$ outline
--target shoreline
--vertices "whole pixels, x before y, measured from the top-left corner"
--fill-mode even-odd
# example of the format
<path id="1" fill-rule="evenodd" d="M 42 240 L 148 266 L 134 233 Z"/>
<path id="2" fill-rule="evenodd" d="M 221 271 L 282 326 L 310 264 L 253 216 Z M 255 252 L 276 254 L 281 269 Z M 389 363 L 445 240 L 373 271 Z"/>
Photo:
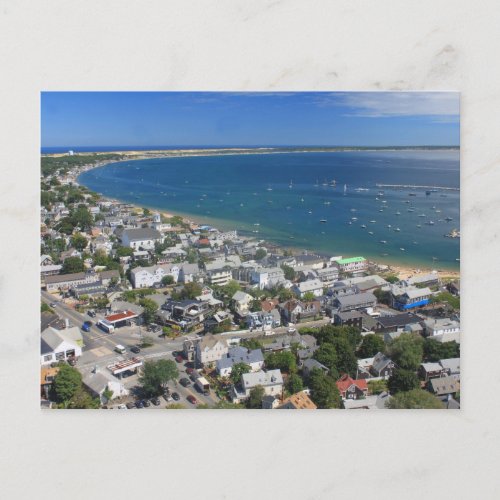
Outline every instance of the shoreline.
<path id="1" fill-rule="evenodd" d="M 97 164 L 91 165 L 77 173 L 74 183 L 78 185 L 82 185 L 91 190 L 79 182 L 79 178 L 83 173 L 115 163 L 130 161 L 174 157 L 213 156 L 218 156 L 248 154 L 278 154 L 320 152 L 322 151 L 302 151 L 264 152 L 262 147 L 258 152 L 242 153 L 243 149 L 231 148 L 224 151 L 232 151 L 224 154 L 216 153 L 223 149 L 211 150 L 213 154 L 207 154 L 207 149 L 197 150 L 169 150 L 167 155 L 161 154 L 143 157 L 143 153 L 158 153 L 162 151 L 141 151 L 89 153 L 87 154 L 118 154 L 139 153 L 136 157 L 114 160 L 106 160 Z M 460 269 L 439 269 L 438 266 L 434 267 L 418 264 L 412 265 L 392 260 L 388 262 L 369 256 L 367 260 L 376 264 L 389 266 L 387 272 L 397 274 L 400 279 L 406 279 L 416 274 L 437 273 L 440 278 L 447 278 L 460 279 Z M 120 203 L 125 203 L 133 207 L 133 210 L 141 211 L 145 208 L 156 211 L 165 217 L 170 218 L 174 216 L 178 216 L 191 225 L 204 225 L 199 220 L 204 219 L 208 222 L 225 225 L 224 221 L 214 218 L 180 213 L 175 211 L 166 211 L 162 208 L 146 205 L 138 205 L 137 203 L 110 197 L 97 193 L 105 200 Z M 263 240 L 276 245 L 280 248 L 300 252 L 306 251 L 316 253 L 322 252 L 275 243 L 264 238 L 243 236 L 250 240 Z M 399 151 L 396 149 L 382 149 L 386 151 Z M 195 151 L 200 151 L 202 154 L 189 154 Z M 234 230 L 234 227 L 226 226 L 227 230 Z M 447 148 L 448 151 L 460 148 Z M 358 151 L 368 151 L 368 149 L 361 149 Z M 381 149 L 374 149 L 371 151 L 380 151 Z M 65 156 L 63 154 L 49 156 Z M 446 149 L 442 147 L 441 151 Z M 409 147 L 406 151 L 411 150 Z"/>

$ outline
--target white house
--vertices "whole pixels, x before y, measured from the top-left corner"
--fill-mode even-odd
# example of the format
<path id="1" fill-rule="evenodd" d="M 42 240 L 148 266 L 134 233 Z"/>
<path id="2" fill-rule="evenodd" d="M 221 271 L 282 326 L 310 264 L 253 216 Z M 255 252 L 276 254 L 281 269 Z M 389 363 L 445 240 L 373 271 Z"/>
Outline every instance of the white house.
<path id="1" fill-rule="evenodd" d="M 253 372 L 244 374 L 242 376 L 241 383 L 241 387 L 235 386 L 233 388 L 232 396 L 233 402 L 239 402 L 248 398 L 252 389 L 258 386 L 262 386 L 264 390 L 265 395 L 281 396 L 283 389 L 283 380 L 281 372 L 278 368 L 274 370 Z"/>
<path id="2" fill-rule="evenodd" d="M 273 268 L 262 268 L 252 271 L 251 277 L 251 281 L 257 284 L 260 289 L 271 288 L 285 281 L 284 272 L 280 267 L 275 267 Z"/>
<path id="3" fill-rule="evenodd" d="M 433 338 L 439 341 L 445 342 L 454 340 L 460 343 L 460 322 L 446 318 L 441 319 L 428 319 L 423 322 L 425 335 Z"/>
<path id="4" fill-rule="evenodd" d="M 309 280 L 298 283 L 293 286 L 292 290 L 301 298 L 303 298 L 304 294 L 309 293 L 313 293 L 315 297 L 323 295 L 323 283 L 318 279 L 312 279 L 314 280 Z"/>
<path id="5" fill-rule="evenodd" d="M 232 279 L 232 274 L 230 269 L 220 269 L 216 270 L 212 270 L 207 272 L 209 283 L 213 285 L 226 286 Z"/>
<path id="6" fill-rule="evenodd" d="M 177 282 L 179 278 L 180 269 L 178 265 L 174 264 L 165 264 L 163 265 L 144 267 L 139 267 L 131 270 L 131 280 L 134 288 L 146 288 L 154 286 L 156 284 L 160 284 L 162 280 L 165 276 L 172 276 L 175 282 Z"/>
<path id="7" fill-rule="evenodd" d="M 110 400 L 129 395 L 129 390 L 126 389 L 120 379 L 112 376 L 109 372 L 100 371 L 95 373 L 91 373 L 84 377 L 82 381 L 86 387 L 94 396 L 98 397 L 103 404 L 107 403 L 108 399 L 103 395 L 107 388 L 112 394 L 109 400 Z"/>
<path id="8" fill-rule="evenodd" d="M 237 291 L 232 297 L 233 302 L 235 311 L 239 316 L 243 317 L 247 315 L 250 311 L 250 307 L 254 299 L 251 295 L 241 291 Z"/>
<path id="9" fill-rule="evenodd" d="M 56 330 L 50 326 L 41 333 L 41 365 L 49 365 L 52 363 L 60 361 L 67 361 L 70 359 L 78 358 L 82 353 L 82 347 L 83 341 L 79 329 L 75 327 L 64 330 Z"/>
<path id="10" fill-rule="evenodd" d="M 339 259 L 335 261 L 341 273 L 345 273 L 360 272 L 366 270 L 368 266 L 367 260 L 363 257 L 354 257 L 350 258 L 345 258 Z"/>
<path id="11" fill-rule="evenodd" d="M 213 364 L 219 360 L 228 353 L 228 346 L 226 340 L 222 339 L 218 339 L 211 334 L 207 334 L 196 344 L 195 353 L 196 364 L 201 366 Z"/>
<path id="12" fill-rule="evenodd" d="M 156 242 L 160 243 L 163 240 L 160 232 L 151 228 L 135 228 L 133 229 L 127 229 L 123 231 L 121 239 L 124 246 L 136 249 L 140 249 L 140 248 L 152 250 Z"/>

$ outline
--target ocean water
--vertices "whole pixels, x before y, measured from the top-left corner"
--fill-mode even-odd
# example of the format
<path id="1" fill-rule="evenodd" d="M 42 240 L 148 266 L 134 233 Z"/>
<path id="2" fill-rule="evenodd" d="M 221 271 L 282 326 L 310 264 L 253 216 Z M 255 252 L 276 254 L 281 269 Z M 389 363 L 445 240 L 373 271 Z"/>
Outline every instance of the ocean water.
<path id="1" fill-rule="evenodd" d="M 230 155 L 226 156 L 178 157 L 118 162 L 83 173 L 79 178 L 80 183 L 106 196 L 143 206 L 190 216 L 197 221 L 211 223 L 222 229 L 236 229 L 243 235 L 259 237 L 281 245 L 335 255 L 351 256 L 360 255 L 382 262 L 455 270 L 459 268 L 460 240 L 443 237 L 454 228 L 460 230 L 460 211 L 459 198 L 460 174 L 458 150 L 406 150 L 402 151 L 365 151 Z M 424 188 L 400 188 L 378 187 L 377 184 L 437 186 L 428 196 Z"/>

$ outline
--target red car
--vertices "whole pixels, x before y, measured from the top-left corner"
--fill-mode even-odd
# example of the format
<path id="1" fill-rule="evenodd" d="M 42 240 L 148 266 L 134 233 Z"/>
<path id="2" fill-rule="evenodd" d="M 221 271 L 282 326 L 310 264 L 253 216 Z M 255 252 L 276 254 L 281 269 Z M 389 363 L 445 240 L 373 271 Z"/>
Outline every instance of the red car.
<path id="1" fill-rule="evenodd" d="M 185 398 L 191 403 L 193 404 L 197 404 L 197 400 L 194 396 L 190 395 Z"/>
<path id="2" fill-rule="evenodd" d="M 175 359 L 178 363 L 182 363 L 183 362 L 183 358 L 182 355 L 177 355 L 175 358 Z"/>
<path id="3" fill-rule="evenodd" d="M 186 373 L 189 375 L 193 373 L 194 371 L 194 369 L 190 367 L 186 368 Z"/>

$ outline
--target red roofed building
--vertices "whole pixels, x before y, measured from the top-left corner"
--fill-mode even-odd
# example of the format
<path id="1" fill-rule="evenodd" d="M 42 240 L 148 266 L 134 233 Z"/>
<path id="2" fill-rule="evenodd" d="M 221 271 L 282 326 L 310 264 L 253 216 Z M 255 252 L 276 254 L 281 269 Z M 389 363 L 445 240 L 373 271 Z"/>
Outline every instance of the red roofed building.
<path id="1" fill-rule="evenodd" d="M 268 299 L 261 302 L 261 309 L 266 312 L 270 312 L 277 307 L 279 303 L 279 299 Z"/>
<path id="2" fill-rule="evenodd" d="M 368 390 L 367 381 L 363 379 L 353 380 L 349 375 L 345 374 L 336 382 L 336 384 L 343 399 L 359 399 L 367 396 Z"/>
<path id="3" fill-rule="evenodd" d="M 199 245 L 197 246 L 202 246 L 206 247 L 210 246 L 210 241 L 206 238 L 200 238 L 197 243 Z"/>
<path id="4" fill-rule="evenodd" d="M 105 320 L 109 323 L 111 323 L 114 327 L 118 327 L 123 326 L 130 320 L 138 317 L 139 315 L 129 310 L 117 313 L 105 317 Z"/>

